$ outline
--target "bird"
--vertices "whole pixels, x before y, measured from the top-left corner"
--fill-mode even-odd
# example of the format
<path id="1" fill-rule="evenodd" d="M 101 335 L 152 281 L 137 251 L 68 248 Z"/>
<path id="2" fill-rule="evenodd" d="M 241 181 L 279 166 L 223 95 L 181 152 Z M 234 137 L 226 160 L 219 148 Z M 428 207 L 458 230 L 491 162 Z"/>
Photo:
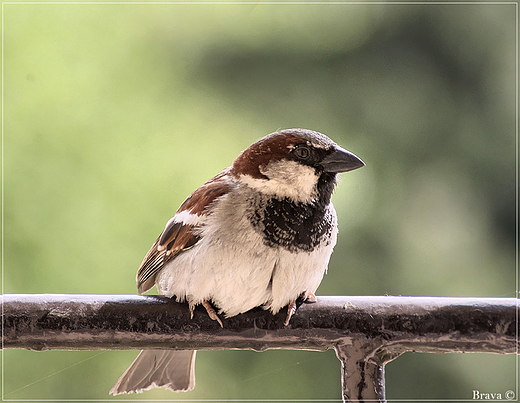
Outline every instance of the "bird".
<path id="1" fill-rule="evenodd" d="M 337 174 L 357 169 L 365 165 L 363 161 L 351 152 L 341 147 L 323 133 L 307 129 L 295 128 L 276 131 L 260 139 L 241 152 L 232 164 L 194 191 L 185 199 L 146 255 L 137 273 L 137 287 L 140 295 L 155 286 L 160 294 L 188 304 L 192 319 L 195 307 L 202 304 L 209 316 L 223 327 L 222 318 L 232 317 L 258 307 L 271 311 L 273 315 L 287 306 L 286 327 L 295 313 L 297 299 L 316 301 L 315 293 L 327 269 L 332 251 L 336 243 L 338 230 L 337 216 L 330 198 L 337 183 Z M 143 350 L 111 389 L 110 394 L 135 393 L 161 387 L 177 392 L 192 390 L 195 386 L 195 350 Z"/>

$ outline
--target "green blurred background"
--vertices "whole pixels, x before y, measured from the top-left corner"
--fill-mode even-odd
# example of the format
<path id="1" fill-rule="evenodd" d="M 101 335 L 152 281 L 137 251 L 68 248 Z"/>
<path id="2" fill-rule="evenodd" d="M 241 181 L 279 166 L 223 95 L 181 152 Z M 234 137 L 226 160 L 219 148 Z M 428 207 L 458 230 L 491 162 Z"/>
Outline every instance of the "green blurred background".
<path id="1" fill-rule="evenodd" d="M 334 5 L 172 4 L 69 4 L 4 4 L 4 130 L 5 246 L 3 282 L 4 293 L 73 293 L 136 294 L 135 273 L 145 253 L 184 198 L 200 184 L 226 166 L 253 141 L 280 128 L 302 127 L 321 131 L 362 158 L 368 166 L 343 176 L 334 198 L 340 221 L 339 241 L 318 295 L 403 295 L 515 297 L 515 90 L 516 42 L 515 4 L 338 4 Z M 339 363 L 333 352 L 273 351 L 201 351 L 197 359 L 197 389 L 184 395 L 158 390 L 121 399 L 340 399 Z M 109 399 L 108 390 L 135 356 L 137 351 L 36 352 L 8 350 L 4 352 L 4 399 Z M 392 399 L 472 399 L 472 390 L 494 393 L 516 388 L 515 356 L 453 354 L 437 355 L 407 353 L 387 366 L 387 398 Z"/>

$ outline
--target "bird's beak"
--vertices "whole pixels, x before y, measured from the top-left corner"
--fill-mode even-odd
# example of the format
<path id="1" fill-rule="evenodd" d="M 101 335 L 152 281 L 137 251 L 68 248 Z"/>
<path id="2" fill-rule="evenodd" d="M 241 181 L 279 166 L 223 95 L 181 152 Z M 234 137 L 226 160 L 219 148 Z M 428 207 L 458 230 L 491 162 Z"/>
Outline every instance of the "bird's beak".
<path id="1" fill-rule="evenodd" d="M 361 167 L 365 165 L 362 160 L 352 153 L 336 145 L 336 149 L 322 160 L 321 164 L 326 172 L 337 173 L 350 171 Z"/>

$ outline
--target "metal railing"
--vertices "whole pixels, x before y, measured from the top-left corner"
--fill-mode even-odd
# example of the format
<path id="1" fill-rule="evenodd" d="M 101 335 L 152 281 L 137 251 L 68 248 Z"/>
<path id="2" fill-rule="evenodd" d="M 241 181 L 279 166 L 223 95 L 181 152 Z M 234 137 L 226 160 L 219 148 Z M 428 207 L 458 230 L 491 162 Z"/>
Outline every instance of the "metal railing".
<path id="1" fill-rule="evenodd" d="M 80 350 L 137 349 L 250 349 L 260 351 L 271 349 L 291 349 L 324 350 L 333 348 L 342 364 L 342 397 L 345 402 L 385 401 L 384 365 L 407 351 L 435 353 L 458 352 L 474 352 L 508 354 L 518 354 L 518 300 L 514 298 L 474 298 L 359 296 L 320 296 L 317 303 L 301 305 L 287 328 L 283 325 L 286 313 L 272 314 L 259 308 L 224 320 L 224 329 L 208 317 L 203 308 L 197 308 L 191 320 L 187 304 L 180 304 L 161 296 L 52 294 L 5 294 L 2 303 L 2 348 L 42 350 L 53 349 Z"/>

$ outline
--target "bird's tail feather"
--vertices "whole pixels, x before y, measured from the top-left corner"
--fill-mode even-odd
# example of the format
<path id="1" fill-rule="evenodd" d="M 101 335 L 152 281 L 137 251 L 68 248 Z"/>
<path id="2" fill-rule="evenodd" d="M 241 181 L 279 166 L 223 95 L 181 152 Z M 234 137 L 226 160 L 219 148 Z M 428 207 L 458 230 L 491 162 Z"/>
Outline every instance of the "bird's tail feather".
<path id="1" fill-rule="evenodd" d="M 116 395 L 126 393 L 137 393 L 154 388 L 164 387 L 176 392 L 192 390 L 195 386 L 195 373 L 194 368 L 196 351 L 192 350 L 143 350 L 110 390 L 110 394 Z"/>

